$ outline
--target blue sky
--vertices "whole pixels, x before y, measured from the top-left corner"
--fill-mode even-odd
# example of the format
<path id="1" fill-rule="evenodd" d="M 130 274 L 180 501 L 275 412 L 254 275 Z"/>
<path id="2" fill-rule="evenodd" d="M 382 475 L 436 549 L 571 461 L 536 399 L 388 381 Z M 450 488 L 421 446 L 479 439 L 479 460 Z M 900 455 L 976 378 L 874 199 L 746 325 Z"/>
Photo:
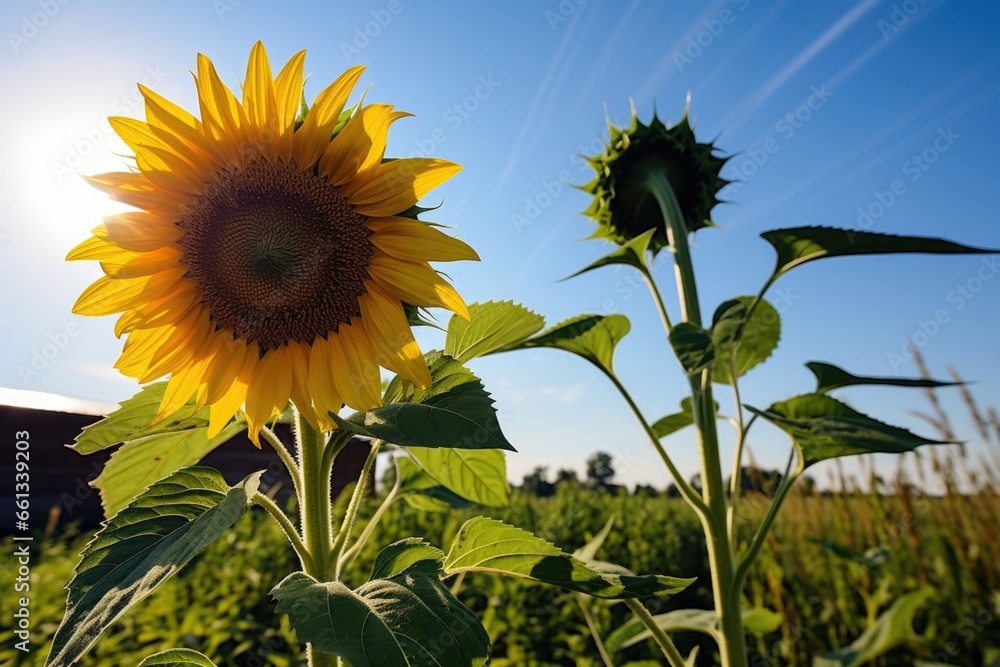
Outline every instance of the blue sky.
<path id="1" fill-rule="evenodd" d="M 808 3 L 720 0 L 716 2 L 587 1 L 446 4 L 408 0 L 298 4 L 292 13 L 260 0 L 145 3 L 13 0 L 0 8 L 0 66 L 6 91 L 0 113 L 6 157 L 0 164 L 0 268 L 6 324 L 0 332 L 0 386 L 116 401 L 135 393 L 136 385 L 110 368 L 120 349 L 110 319 L 84 319 L 69 312 L 77 294 L 99 274 L 94 263 L 65 264 L 63 255 L 117 206 L 75 176 L 123 168 L 125 148 L 103 124 L 108 115 L 142 116 L 134 82 L 141 81 L 191 110 L 198 108 L 190 75 L 198 50 L 209 54 L 230 86 L 238 86 L 252 42 L 262 38 L 275 63 L 306 47 L 309 97 L 349 66 L 364 62 L 368 101 L 390 102 L 416 115 L 394 126 L 388 153 L 434 155 L 462 163 L 464 171 L 427 200 L 445 204 L 433 215 L 478 249 L 484 261 L 446 267 L 467 300 L 514 299 L 545 315 L 551 324 L 581 312 L 624 312 L 634 325 L 617 354 L 617 369 L 651 420 L 675 409 L 685 385 L 666 349 L 649 297 L 632 275 L 607 269 L 564 283 L 555 282 L 608 250 L 587 237 L 586 196 L 570 186 L 591 178 L 578 153 L 597 153 L 606 134 L 605 113 L 618 125 L 628 122 L 631 98 L 645 121 L 655 105 L 662 118 L 677 120 L 689 93 L 699 136 L 736 155 L 723 174 L 743 180 L 723 193 L 733 202 L 714 211 L 719 229 L 703 230 L 694 239 L 703 311 L 735 295 L 755 293 L 773 265 L 772 250 L 756 236 L 768 228 L 814 224 L 943 237 L 1000 248 L 993 183 L 999 149 L 1000 51 L 994 36 L 1000 10 L 996 2 L 879 1 Z M 774 357 L 745 377 L 744 399 L 759 406 L 812 388 L 804 362 L 819 358 L 867 375 L 916 374 L 913 363 L 898 356 L 907 339 L 915 339 L 939 376 L 951 365 L 976 382 L 974 393 L 986 404 L 1000 404 L 999 281 L 996 257 L 840 259 L 803 267 L 780 281 L 771 296 L 783 317 L 783 342 Z M 582 468 L 584 459 L 598 448 L 615 454 L 622 481 L 666 485 L 666 476 L 619 397 L 589 364 L 561 353 L 533 351 L 478 360 L 474 366 L 498 401 L 503 426 L 519 452 L 508 459 L 512 479 L 539 465 Z M 921 394 L 904 390 L 864 389 L 844 395 L 857 408 L 896 423 L 923 428 L 908 412 L 925 404 Z M 788 442 L 774 429 L 756 427 L 749 441 L 758 462 L 778 466 L 787 455 Z M 667 445 L 687 473 L 698 467 L 692 437 L 685 433 Z M 676 313 L 670 261 L 655 270 Z M 42 363 L 34 356 L 53 340 L 60 348 Z M 441 337 L 423 333 L 424 347 L 441 346 Z M 976 439 L 963 417 L 959 436 Z M 948 395 L 944 405 L 959 408 L 958 396 Z"/>

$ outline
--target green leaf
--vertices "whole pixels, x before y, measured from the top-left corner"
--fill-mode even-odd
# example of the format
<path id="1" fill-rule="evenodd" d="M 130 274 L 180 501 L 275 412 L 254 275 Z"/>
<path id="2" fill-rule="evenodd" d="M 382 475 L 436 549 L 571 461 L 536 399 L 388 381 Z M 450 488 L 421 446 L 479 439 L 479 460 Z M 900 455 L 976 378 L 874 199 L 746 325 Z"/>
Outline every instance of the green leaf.
<path id="1" fill-rule="evenodd" d="M 455 537 L 444 564 L 445 573 L 449 575 L 461 572 L 489 572 L 508 575 L 557 586 L 597 597 L 613 599 L 634 598 L 679 592 L 695 580 L 655 575 L 620 574 L 600 571 L 566 553 L 554 545 L 526 531 L 486 517 L 476 517 L 466 522 Z"/>
<path id="2" fill-rule="evenodd" d="M 691 631 L 705 634 L 718 639 L 717 624 L 717 617 L 714 611 L 697 609 L 680 609 L 653 616 L 656 625 L 669 634 L 682 631 Z M 652 634 L 638 618 L 633 616 L 621 626 L 614 630 L 605 640 L 605 646 L 609 653 L 616 653 L 643 641 L 652 638 Z"/>
<path id="3" fill-rule="evenodd" d="M 624 315 L 614 314 L 609 316 L 593 315 L 581 315 L 567 320 L 533 338 L 505 347 L 503 351 L 520 349 L 546 347 L 565 350 L 582 357 L 613 375 L 613 357 L 615 346 L 630 330 L 629 320 Z"/>
<path id="4" fill-rule="evenodd" d="M 404 311 L 408 323 L 411 327 L 424 326 L 440 330 L 445 330 L 438 324 L 437 324 L 425 309 L 409 304 L 403 303 Z"/>
<path id="5" fill-rule="evenodd" d="M 746 405 L 748 410 L 770 421 L 790 435 L 799 455 L 799 472 L 820 461 L 836 457 L 872 453 L 904 453 L 926 444 L 954 444 L 924 438 L 898 427 L 891 426 L 856 411 L 834 398 L 821 394 L 806 394 L 773 404 L 766 412 Z"/>
<path id="6" fill-rule="evenodd" d="M 76 664 L 103 632 L 122 616 L 127 610 L 145 598 L 207 546 L 216 540 L 244 514 L 258 485 L 261 472 L 251 475 L 235 487 L 229 487 L 219 471 L 203 467 L 191 467 L 179 471 L 152 486 L 106 523 L 84 550 L 74 576 L 68 586 L 67 612 L 54 637 L 46 665 L 50 667 L 69 667 Z"/>
<path id="7" fill-rule="evenodd" d="M 755 607 L 743 610 L 742 615 L 743 626 L 746 632 L 757 635 L 766 635 L 776 631 L 780 628 L 783 621 L 783 614 L 763 607 Z"/>
<path id="8" fill-rule="evenodd" d="M 521 305 L 508 301 L 497 302 L 490 301 L 483 303 L 474 303 L 469 305 L 470 321 L 458 316 L 453 316 L 449 321 L 444 353 L 462 362 L 500 350 L 510 345 L 518 343 L 540 331 L 544 325 L 544 318 Z"/>
<path id="9" fill-rule="evenodd" d="M 1000 250 L 972 247 L 937 238 L 912 236 L 901 236 L 845 229 L 822 227 L 800 227 L 766 231 L 760 235 L 773 246 L 778 254 L 772 281 L 792 268 L 820 258 L 859 255 L 915 253 L 926 254 L 995 254 Z"/>
<path id="10" fill-rule="evenodd" d="M 431 512 L 445 512 L 455 508 L 460 509 L 470 507 L 472 503 L 445 487 L 425 473 L 410 457 L 398 457 L 397 462 L 401 483 L 398 495 L 412 507 L 417 510 Z"/>
<path id="11" fill-rule="evenodd" d="M 410 571 L 419 571 L 436 577 L 440 571 L 444 557 L 443 551 L 429 544 L 421 538 L 411 537 L 392 543 L 381 550 L 377 556 L 370 579 L 386 579 Z"/>
<path id="12" fill-rule="evenodd" d="M 648 252 L 650 243 L 657 229 L 653 228 L 631 239 L 609 254 L 595 261 L 579 271 L 563 279 L 567 280 L 598 268 L 611 265 L 624 265 L 631 266 L 648 275 L 648 268 L 646 264 L 646 253 Z"/>
<path id="13" fill-rule="evenodd" d="M 211 660 L 201 653 L 192 649 L 182 648 L 174 648 L 148 656 L 139 663 L 137 667 L 183 667 L 187 666 L 202 667 L 218 667 Z"/>
<path id="14" fill-rule="evenodd" d="M 128 441 L 113 453 L 100 474 L 90 485 L 99 490 L 106 518 L 115 515 L 135 497 L 155 482 L 182 468 L 195 465 L 210 452 L 233 437 L 246 428 L 246 422 L 240 419 L 226 426 L 215 438 L 207 439 L 207 428 L 202 427 L 158 434 Z"/>
<path id="15" fill-rule="evenodd" d="M 167 382 L 158 382 L 146 386 L 129 399 L 122 402 L 119 408 L 99 421 L 84 428 L 71 448 L 81 454 L 89 454 L 123 442 L 135 440 L 151 435 L 175 432 L 208 426 L 209 412 L 207 407 L 195 412 L 193 399 L 167 419 L 155 425 L 151 425 L 166 389 Z"/>
<path id="16" fill-rule="evenodd" d="M 947 382 L 924 378 L 897 378 L 862 376 L 854 375 L 834 365 L 821 362 L 813 361 L 805 364 L 817 379 L 817 386 L 816 393 L 823 394 L 839 388 L 858 385 L 879 385 L 903 387 L 929 388 L 955 386 L 965 384 L 961 382 Z"/>
<path id="17" fill-rule="evenodd" d="M 732 385 L 731 366 L 735 365 L 736 377 L 741 376 L 770 357 L 778 344 L 781 332 L 780 317 L 777 310 L 763 298 L 750 310 L 757 297 L 742 296 L 722 303 L 714 314 L 711 334 L 715 352 L 713 367 L 713 381 Z"/>
<path id="18" fill-rule="evenodd" d="M 391 382 L 385 393 L 387 400 L 397 401 L 364 413 L 354 413 L 345 420 L 331 411 L 330 416 L 342 427 L 353 432 L 405 447 L 446 447 L 468 449 L 502 449 L 515 451 L 502 432 L 493 406 L 494 402 L 478 378 L 460 362 L 436 351 L 425 354 L 430 369 L 432 384 L 428 389 L 419 389 L 397 377 Z"/>
<path id="19" fill-rule="evenodd" d="M 459 666 L 485 666 L 489 656 L 489 638 L 477 617 L 456 599 L 438 579 L 423 572 L 411 570 L 389 578 L 372 580 L 353 591 L 341 582 L 320 583 L 306 573 L 299 572 L 289 575 L 270 592 L 277 602 L 277 611 L 287 614 L 299 640 L 310 643 L 319 651 L 344 658 L 354 667 L 397 667 L 451 665 Z"/>
<path id="20" fill-rule="evenodd" d="M 681 412 L 665 416 L 656 421 L 651 427 L 657 438 L 662 438 L 693 424 L 694 420 L 693 405 L 691 397 L 684 397 L 680 404 L 681 408 Z M 716 400 L 715 405 L 715 410 L 718 417 L 719 404 Z"/>
<path id="21" fill-rule="evenodd" d="M 719 639 L 718 618 L 714 610 L 690 609 L 680 609 L 653 616 L 656 625 L 668 634 L 685 631 L 698 632 Z M 616 653 L 648 639 L 652 638 L 652 633 L 638 618 L 634 616 L 607 636 L 605 646 L 609 653 Z M 763 635 L 776 631 L 784 620 L 781 614 L 761 607 L 756 607 L 742 612 L 743 625 L 746 632 Z"/>
<path id="22" fill-rule="evenodd" d="M 710 365 L 715 359 L 715 350 L 711 336 L 708 331 L 690 322 L 681 322 L 673 326 L 668 338 L 677 358 L 685 372 L 689 375 L 696 374 Z"/>
<path id="23" fill-rule="evenodd" d="M 509 505 L 509 485 L 506 472 L 506 457 L 502 451 L 494 449 L 458 449 L 410 447 L 406 449 L 417 463 L 430 477 L 468 501 L 488 507 L 505 507 Z"/>
<path id="24" fill-rule="evenodd" d="M 848 646 L 814 659 L 813 667 L 857 667 L 912 639 L 914 635 L 912 624 L 916 612 L 934 592 L 931 587 L 924 587 L 900 597 L 856 640 Z"/>

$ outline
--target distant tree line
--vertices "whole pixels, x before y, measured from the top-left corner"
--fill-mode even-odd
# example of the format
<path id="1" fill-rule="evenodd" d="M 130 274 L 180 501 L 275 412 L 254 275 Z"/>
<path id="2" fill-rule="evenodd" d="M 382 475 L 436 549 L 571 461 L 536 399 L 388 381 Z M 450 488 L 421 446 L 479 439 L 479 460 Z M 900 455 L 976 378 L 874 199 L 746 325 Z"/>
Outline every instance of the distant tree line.
<path id="1" fill-rule="evenodd" d="M 615 459 L 607 452 L 598 452 L 587 459 L 585 475 L 582 481 L 574 470 L 562 468 L 557 470 L 554 477 L 550 479 L 548 466 L 538 466 L 523 477 L 520 489 L 525 492 L 538 497 L 548 497 L 554 495 L 559 485 L 568 484 L 580 485 L 585 488 L 613 493 L 628 492 L 627 487 L 613 483 L 616 472 L 613 465 Z M 741 479 L 741 492 L 746 493 L 759 493 L 770 497 L 774 494 L 783 477 L 782 473 L 776 470 L 768 470 L 745 465 Z M 681 497 L 677 487 L 671 483 L 664 491 L 647 484 L 637 484 L 632 491 L 633 495 Z M 799 482 L 807 493 L 813 492 L 815 486 L 813 478 L 805 477 Z M 700 474 L 695 474 L 690 480 L 690 484 L 696 489 L 701 490 Z M 728 479 L 725 487 L 731 486 Z"/>

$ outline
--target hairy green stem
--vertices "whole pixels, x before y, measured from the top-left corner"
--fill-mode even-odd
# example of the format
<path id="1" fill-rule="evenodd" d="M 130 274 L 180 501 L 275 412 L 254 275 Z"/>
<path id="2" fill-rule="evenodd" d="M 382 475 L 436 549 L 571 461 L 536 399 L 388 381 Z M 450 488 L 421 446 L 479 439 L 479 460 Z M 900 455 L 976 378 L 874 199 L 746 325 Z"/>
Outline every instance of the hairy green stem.
<path id="1" fill-rule="evenodd" d="M 732 356 L 730 367 L 730 376 L 732 383 L 736 416 L 734 421 L 737 431 L 736 443 L 734 448 L 733 465 L 731 474 L 730 495 L 730 502 L 727 520 L 727 525 L 731 541 L 735 543 L 735 512 L 742 490 L 742 460 L 746 437 L 746 430 L 743 419 L 743 410 L 735 364 L 735 350 Z"/>
<path id="2" fill-rule="evenodd" d="M 335 573 L 330 561 L 332 536 L 331 531 L 332 516 L 331 481 L 329 470 L 323 464 L 327 448 L 327 435 L 312 426 L 299 410 L 295 410 L 295 430 L 301 486 L 298 490 L 301 529 L 304 545 L 312 560 L 306 572 L 321 582 L 329 582 Z M 340 663 L 338 657 L 316 650 L 310 643 L 307 647 L 307 658 L 309 667 L 334 667 Z"/>
<path id="3" fill-rule="evenodd" d="M 627 605 L 651 633 L 658 646 L 667 658 L 672 667 L 685 667 L 685 662 L 683 657 L 667 634 L 659 626 L 649 612 L 641 602 L 634 599 L 630 598 L 625 600 Z"/>
<path id="4" fill-rule="evenodd" d="M 649 438 L 653 446 L 673 478 L 676 485 L 681 494 L 700 516 L 705 516 L 709 509 L 700 496 L 683 477 L 663 447 L 661 443 L 630 394 L 618 378 L 612 373 L 605 373 L 623 397 Z"/>
<path id="5" fill-rule="evenodd" d="M 368 479 L 382 444 L 382 440 L 373 440 L 370 452 L 364 464 L 356 486 L 344 517 L 342 525 L 337 535 L 332 548 L 332 553 L 335 560 L 335 577 L 339 579 L 343 563 L 344 551 L 347 545 L 351 531 L 367 485 Z"/>
<path id="6" fill-rule="evenodd" d="M 720 651 L 723 667 L 746 667 L 747 660 L 740 606 L 740 593 L 735 588 L 735 556 L 727 527 L 728 506 L 720 456 L 715 403 L 713 398 L 711 368 L 689 377 L 694 416 L 699 441 L 704 503 L 709 510 L 701 518 L 706 537 L 716 613 L 720 619 Z M 693 265 L 687 238 L 688 230 L 675 194 L 665 175 L 653 170 L 646 182 L 647 188 L 659 204 L 670 248 L 674 255 L 677 284 L 682 320 L 701 327 L 702 320 Z"/>
<path id="7" fill-rule="evenodd" d="M 266 441 L 269 443 L 288 470 L 293 482 L 294 487 L 297 494 L 301 485 L 301 472 L 293 457 L 285 445 L 273 430 L 265 426 L 261 429 L 261 433 Z"/>
<path id="8" fill-rule="evenodd" d="M 274 518 L 293 547 L 304 570 L 308 571 L 314 568 L 313 559 L 290 519 L 272 499 L 260 493 L 255 493 L 250 500 L 264 509 Z"/>

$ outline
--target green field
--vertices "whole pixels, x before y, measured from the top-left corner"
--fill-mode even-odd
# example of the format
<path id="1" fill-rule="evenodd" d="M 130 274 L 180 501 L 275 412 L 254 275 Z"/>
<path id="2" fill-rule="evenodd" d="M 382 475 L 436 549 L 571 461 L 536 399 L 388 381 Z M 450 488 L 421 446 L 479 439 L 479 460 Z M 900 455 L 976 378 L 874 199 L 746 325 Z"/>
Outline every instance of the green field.
<path id="1" fill-rule="evenodd" d="M 935 592 L 917 611 L 913 626 L 917 637 L 870 664 L 909 665 L 920 661 L 956 665 L 996 665 L 1000 646 L 1000 503 L 996 481 L 979 474 L 977 494 L 959 494 L 955 486 L 983 465 L 952 450 L 952 456 L 924 454 L 923 467 L 946 491 L 932 498 L 919 495 L 910 484 L 891 480 L 880 483 L 880 492 L 862 493 L 860 479 L 840 477 L 842 488 L 822 495 L 801 485 L 783 513 L 747 583 L 745 604 L 777 610 L 784 617 L 779 630 L 762 636 L 749 635 L 752 665 L 811 665 L 813 657 L 855 640 L 896 597 L 928 585 Z M 267 592 L 294 566 L 294 555 L 277 528 L 263 512 L 256 510 L 184 572 L 127 615 L 110 636 L 98 643 L 80 665 L 132 665 L 148 654 L 174 646 L 189 646 L 205 653 L 222 665 L 300 665 L 299 646 L 283 617 L 275 616 Z M 530 530 L 571 552 L 585 543 L 614 515 L 616 524 L 597 557 L 629 566 L 635 572 L 662 572 L 699 579 L 679 596 L 652 603 L 653 614 L 684 608 L 709 608 L 712 601 L 701 530 L 683 501 L 674 498 L 592 490 L 575 482 L 558 483 L 554 497 L 541 498 L 515 490 L 510 508 L 432 513 L 398 502 L 391 507 L 351 572 L 352 585 L 364 582 L 379 546 L 418 534 L 436 544 L 447 544 L 465 519 L 484 513 Z M 629 617 L 626 608 L 550 588 L 479 574 L 457 583 L 460 598 L 481 616 L 494 642 L 492 665 L 604 665 L 588 624 L 604 639 Z M 33 653 L 27 655 L 11 649 L 12 596 L 0 596 L 0 665 L 39 665 L 64 610 L 64 586 L 87 536 L 68 532 L 43 538 L 40 558 L 32 570 Z M 649 640 L 619 651 L 608 645 L 614 665 L 659 664 L 657 648 Z M 682 632 L 675 640 L 685 654 L 702 636 Z M 705 641 L 698 664 L 714 664 L 710 642 Z M 741 517 L 745 540 L 759 517 Z M 369 515 L 379 503 L 371 498 L 366 511 Z"/>

